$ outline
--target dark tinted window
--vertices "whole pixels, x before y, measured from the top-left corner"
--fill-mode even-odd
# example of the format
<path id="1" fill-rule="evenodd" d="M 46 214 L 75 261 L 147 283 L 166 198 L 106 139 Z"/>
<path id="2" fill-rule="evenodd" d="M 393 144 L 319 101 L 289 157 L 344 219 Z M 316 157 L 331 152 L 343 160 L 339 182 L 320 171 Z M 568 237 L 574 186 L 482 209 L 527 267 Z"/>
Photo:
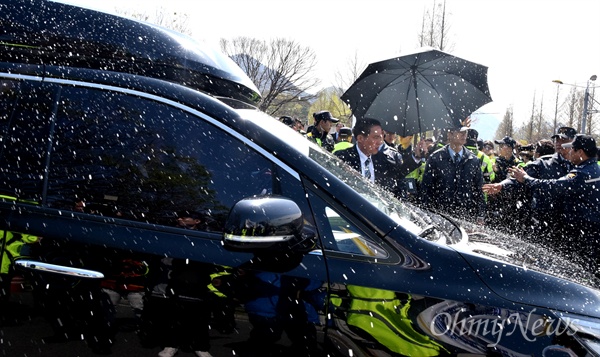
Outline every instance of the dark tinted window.
<path id="1" fill-rule="evenodd" d="M 52 144 L 51 163 L 48 191 L 48 202 L 55 207 L 72 208 L 75 201 L 82 200 L 86 203 L 85 212 L 121 217 L 140 221 L 171 225 L 178 211 L 195 211 L 203 213 L 207 230 L 221 230 L 229 209 L 240 199 L 257 194 L 272 193 L 304 197 L 302 192 L 290 193 L 285 190 L 301 191 L 300 185 L 285 181 L 294 179 L 276 171 L 272 163 L 223 131 L 182 110 L 157 102 L 119 93 L 77 88 L 65 88 L 62 92 Z"/>
<path id="2" fill-rule="evenodd" d="M 55 107 L 54 94 L 51 86 L 35 82 L 22 82 L 10 80 L 0 80 L 0 194 L 21 198 L 27 201 L 40 202 L 42 194 L 48 142 L 47 142 L 51 113 Z"/>

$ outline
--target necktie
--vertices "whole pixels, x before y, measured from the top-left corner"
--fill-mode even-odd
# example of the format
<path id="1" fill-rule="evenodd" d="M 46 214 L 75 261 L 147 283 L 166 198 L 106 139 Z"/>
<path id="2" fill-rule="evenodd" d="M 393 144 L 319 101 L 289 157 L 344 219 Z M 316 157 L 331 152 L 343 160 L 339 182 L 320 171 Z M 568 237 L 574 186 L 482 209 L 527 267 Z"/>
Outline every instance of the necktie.
<path id="1" fill-rule="evenodd" d="M 458 164 L 460 160 L 460 158 L 461 158 L 459 153 L 455 153 L 454 158 L 454 162 Z"/>
<path id="2" fill-rule="evenodd" d="M 369 157 L 365 160 L 364 165 L 364 176 L 368 179 L 370 180 L 371 178 L 370 166 L 371 158 Z"/>

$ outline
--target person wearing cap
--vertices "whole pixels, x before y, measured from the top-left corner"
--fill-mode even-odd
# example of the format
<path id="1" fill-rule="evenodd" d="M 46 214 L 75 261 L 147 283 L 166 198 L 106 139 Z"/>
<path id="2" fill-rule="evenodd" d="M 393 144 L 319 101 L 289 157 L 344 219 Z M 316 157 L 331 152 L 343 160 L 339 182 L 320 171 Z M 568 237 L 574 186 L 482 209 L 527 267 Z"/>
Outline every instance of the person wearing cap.
<path id="1" fill-rule="evenodd" d="M 433 146 L 433 139 L 422 136 L 419 141 L 415 146 L 411 154 L 412 155 L 402 156 L 403 162 L 402 173 L 405 174 L 403 181 L 403 185 L 407 193 L 406 198 L 413 202 L 418 204 L 420 200 L 419 194 L 427 159 L 428 159 L 430 153 L 429 151 Z"/>
<path id="2" fill-rule="evenodd" d="M 521 206 L 521 214 L 525 209 L 528 214 L 523 216 L 518 212 L 516 220 L 504 220 L 504 228 L 523 230 L 532 234 L 533 239 L 549 236 L 555 231 L 558 220 L 559 210 L 553 203 L 553 199 L 549 192 L 539 190 L 533 191 L 525 187 L 514 179 L 510 177 L 498 183 L 484 185 L 483 189 L 489 195 L 497 195 L 514 196 L 509 200 L 514 208 L 515 204 Z M 563 127 L 558 129 L 557 134 L 552 137 L 554 141 L 543 139 L 536 143 L 535 152 L 536 159 L 523 167 L 528 176 L 540 179 L 557 179 L 565 175 L 570 171 L 571 163 L 564 156 L 568 149 L 563 148 L 561 143 L 566 143 L 572 141 L 576 132 L 571 128 Z M 515 201 L 514 195 L 523 200 L 522 202 Z M 559 151 L 554 152 L 555 148 Z"/>
<path id="3" fill-rule="evenodd" d="M 428 208 L 471 220 L 483 223 L 485 211 L 485 205 L 484 196 L 482 191 L 483 179 L 479 161 L 473 153 L 464 147 L 466 140 L 468 127 L 447 128 L 447 144 L 442 148 L 435 151 L 427 161 L 421 185 L 422 203 Z"/>
<path id="4" fill-rule="evenodd" d="M 397 163 L 397 158 L 392 151 L 393 149 L 388 147 L 383 150 L 379 150 L 383 143 L 383 132 L 379 121 L 371 118 L 365 118 L 357 121 L 352 131 L 356 142 L 352 147 L 342 150 L 336 151 L 335 155 L 341 159 L 367 179 L 382 186 L 397 196 L 400 195 L 399 182 L 400 175 L 399 172 L 401 162 Z"/>
<path id="5" fill-rule="evenodd" d="M 396 138 L 397 140 L 397 135 L 395 132 L 387 131 L 384 130 L 384 140 L 385 144 L 392 148 L 397 149 L 397 145 Z"/>
<path id="6" fill-rule="evenodd" d="M 496 155 L 495 149 L 494 142 L 490 140 L 487 140 L 483 142 L 483 146 L 482 151 L 489 157 L 491 161 L 493 166 L 495 165 Z"/>
<path id="7" fill-rule="evenodd" d="M 584 262 L 593 263 L 592 269 L 597 269 L 598 251 L 598 244 L 600 237 L 600 167 L 597 163 L 597 155 L 598 151 L 595 139 L 589 135 L 577 134 L 572 142 L 563 144 L 563 148 L 569 150 L 564 154 L 574 167 L 566 175 L 558 179 L 540 179 L 529 176 L 526 171 L 520 168 L 511 168 L 510 172 L 518 182 L 523 183 L 532 190 L 549 192 L 554 205 L 561 208 L 558 224 L 554 233 L 554 242 L 559 248 L 581 256 Z"/>
<path id="8" fill-rule="evenodd" d="M 333 124 L 339 122 L 339 119 L 333 117 L 329 111 L 320 111 L 312 114 L 315 121 L 315 124 L 307 134 L 306 137 L 311 140 L 315 142 L 320 146 L 327 150 L 327 151 L 332 152 L 334 149 L 335 142 L 332 135 L 329 133 Z"/>
<path id="9" fill-rule="evenodd" d="M 340 131 L 344 126 L 344 124 L 340 122 L 338 122 L 335 127 L 335 131 L 332 135 L 334 139 L 335 144 L 336 143 L 340 142 L 341 138 L 340 137 Z"/>
<path id="10" fill-rule="evenodd" d="M 524 167 L 529 163 L 533 161 L 535 145 L 533 144 L 530 144 L 526 145 L 520 146 L 518 154 L 519 154 L 519 158 L 522 162 L 517 166 L 520 167 Z"/>
<path id="11" fill-rule="evenodd" d="M 475 154 L 479 160 L 481 165 L 481 168 L 484 180 L 484 183 L 488 183 L 492 182 L 495 178 L 495 174 L 492 162 L 488 156 L 479 149 L 478 140 L 478 132 L 474 129 L 469 128 L 467 131 L 467 138 L 465 147 Z"/>
<path id="12" fill-rule="evenodd" d="M 292 128 L 293 128 L 295 124 L 295 120 L 291 117 L 286 115 L 279 117 L 279 121 L 288 126 Z"/>
<path id="13" fill-rule="evenodd" d="M 291 116 L 284 115 L 279 118 L 279 121 L 293 129 L 298 132 L 302 132 L 302 123 L 299 119 L 290 117 Z"/>
<path id="14" fill-rule="evenodd" d="M 500 182 L 506 178 L 508 173 L 508 168 L 519 164 L 520 160 L 517 159 L 514 154 L 514 150 L 517 144 L 517 143 L 513 138 L 509 136 L 505 136 L 500 140 L 493 141 L 499 146 L 498 153 L 495 163 L 496 165 L 495 169 L 496 175 L 494 182 Z"/>
<path id="15" fill-rule="evenodd" d="M 347 127 L 343 127 L 339 129 L 338 138 L 338 142 L 334 145 L 334 149 L 332 153 L 336 153 L 338 151 L 347 149 L 353 146 L 352 141 L 353 137 L 352 133 L 352 129 Z"/>

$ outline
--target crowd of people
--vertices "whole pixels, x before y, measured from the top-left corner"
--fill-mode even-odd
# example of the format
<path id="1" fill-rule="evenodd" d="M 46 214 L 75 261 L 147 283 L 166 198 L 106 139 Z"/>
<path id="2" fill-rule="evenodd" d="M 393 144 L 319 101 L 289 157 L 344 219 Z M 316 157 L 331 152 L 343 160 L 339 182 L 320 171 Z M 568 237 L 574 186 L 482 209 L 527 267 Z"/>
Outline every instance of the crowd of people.
<path id="1" fill-rule="evenodd" d="M 595 139 L 589 135 L 580 134 L 572 127 L 560 127 L 552 136 L 524 146 L 509 135 L 499 140 L 485 141 L 478 137 L 478 132 L 470 127 L 469 117 L 463 122 L 461 127 L 451 127 L 438 131 L 435 138 L 423 136 L 401 136 L 385 130 L 376 118 L 360 118 L 352 128 L 345 127 L 326 110 L 312 114 L 315 122 L 304 135 L 341 159 L 369 180 L 382 186 L 399 198 L 444 214 L 517 235 L 558 250 L 596 270 L 597 240 L 600 236 L 600 167 L 597 156 L 598 152 Z M 335 136 L 329 133 L 336 124 Z"/>

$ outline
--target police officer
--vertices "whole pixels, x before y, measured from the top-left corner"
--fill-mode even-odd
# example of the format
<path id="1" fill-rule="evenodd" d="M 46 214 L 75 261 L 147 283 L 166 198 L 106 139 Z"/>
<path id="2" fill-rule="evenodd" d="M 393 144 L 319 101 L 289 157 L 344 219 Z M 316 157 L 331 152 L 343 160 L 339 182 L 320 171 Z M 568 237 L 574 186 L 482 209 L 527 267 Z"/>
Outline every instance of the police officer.
<path id="1" fill-rule="evenodd" d="M 554 234 L 554 243 L 562 250 L 582 256 L 582 262 L 590 262 L 590 267 L 597 271 L 598 245 L 600 237 L 600 169 L 597 163 L 597 149 L 595 139 L 588 135 L 578 134 L 573 141 L 561 146 L 569 151 L 565 155 L 573 166 L 569 173 L 558 179 L 537 179 L 528 175 L 526 171 L 520 168 L 511 168 L 510 172 L 517 180 L 533 190 L 539 190 L 549 192 L 555 206 L 562 208 L 559 217 L 560 223 Z"/>
<path id="2" fill-rule="evenodd" d="M 338 142 L 335 144 L 333 152 L 334 153 L 338 151 L 343 150 L 349 148 L 353 146 L 352 141 L 353 137 L 352 133 L 352 129 L 347 127 L 343 127 L 339 129 L 338 138 Z"/>
<path id="3" fill-rule="evenodd" d="M 447 145 L 431 154 L 426 165 L 421 186 L 423 204 L 432 209 L 437 210 L 463 218 L 483 223 L 485 211 L 485 204 L 482 190 L 483 178 L 479 162 L 476 156 L 464 147 L 466 140 L 468 128 L 464 127 L 456 128 L 447 128 Z"/>
<path id="4" fill-rule="evenodd" d="M 488 183 L 492 182 L 495 178 L 495 173 L 493 169 L 493 165 L 491 160 L 486 154 L 479 150 L 478 141 L 478 132 L 474 129 L 467 129 L 467 141 L 465 147 L 475 154 L 479 160 L 481 165 L 481 168 L 484 180 L 484 183 Z"/>
<path id="5" fill-rule="evenodd" d="M 339 122 L 339 119 L 333 117 L 329 111 L 320 111 L 312 114 L 315 121 L 315 124 L 307 134 L 306 137 L 315 142 L 322 147 L 330 152 L 332 152 L 334 149 L 335 142 L 332 135 L 329 133 L 333 124 Z"/>
<path id="6" fill-rule="evenodd" d="M 503 192 L 503 194 L 515 195 L 522 194 L 518 197 L 525 197 L 527 201 L 523 203 L 523 207 L 530 210 L 529 219 L 524 221 L 521 215 L 516 219 L 523 220 L 521 228 L 531 230 L 534 234 L 534 240 L 551 236 L 559 224 L 559 206 L 553 204 L 554 199 L 550 193 L 542 190 L 533 191 L 525 188 L 524 196 L 522 192 L 518 193 L 512 192 L 524 190 L 517 181 L 509 178 L 499 183 L 484 186 L 484 192 L 493 195 Z M 570 171 L 572 163 L 564 157 L 569 150 L 563 147 L 562 144 L 569 143 L 575 138 L 576 130 L 569 127 L 561 127 L 553 137 L 555 153 L 550 155 L 542 155 L 532 162 L 528 163 L 524 169 L 528 176 L 540 179 L 557 179 L 564 176 Z M 538 143 L 536 150 L 544 154 L 548 153 L 547 144 L 543 140 Z M 515 228 L 514 222 L 510 222 L 511 227 Z M 518 203 L 511 198 L 513 205 Z"/>
<path id="7" fill-rule="evenodd" d="M 509 167 L 517 166 L 520 162 L 520 160 L 514 156 L 514 149 L 517 143 L 511 136 L 506 136 L 500 140 L 495 140 L 495 143 L 499 145 L 498 156 L 496 159 L 496 170 L 495 168 L 496 176 L 494 182 L 500 182 L 505 179 L 506 179 Z"/>

